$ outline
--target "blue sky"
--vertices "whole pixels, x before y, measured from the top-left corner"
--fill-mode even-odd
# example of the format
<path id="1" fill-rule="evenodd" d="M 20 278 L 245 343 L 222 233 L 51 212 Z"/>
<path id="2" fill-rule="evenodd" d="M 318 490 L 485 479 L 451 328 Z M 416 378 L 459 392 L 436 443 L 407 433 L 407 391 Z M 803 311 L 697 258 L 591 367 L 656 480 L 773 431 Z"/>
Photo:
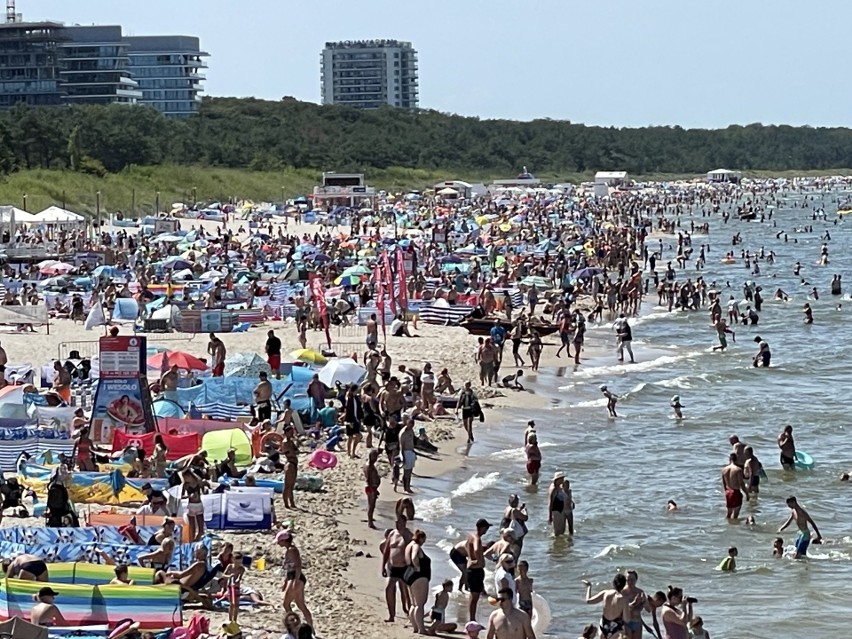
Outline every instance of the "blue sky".
<path id="1" fill-rule="evenodd" d="M 129 35 L 171 33 L 201 36 L 203 49 L 210 52 L 207 95 L 280 99 L 283 95 L 314 102 L 320 101 L 319 56 L 325 41 L 386 38 L 412 41 L 419 54 L 421 107 L 485 118 L 533 119 L 548 118 L 611 126 L 675 125 L 710 128 L 757 122 L 821 126 L 851 126 L 848 29 L 852 3 L 833 0 L 808 3 L 797 0 L 590 0 L 578 2 L 570 0 L 335 0 L 136 0 L 17 0 L 18 10 L 28 20 L 51 19 L 80 24 L 122 24 Z"/>

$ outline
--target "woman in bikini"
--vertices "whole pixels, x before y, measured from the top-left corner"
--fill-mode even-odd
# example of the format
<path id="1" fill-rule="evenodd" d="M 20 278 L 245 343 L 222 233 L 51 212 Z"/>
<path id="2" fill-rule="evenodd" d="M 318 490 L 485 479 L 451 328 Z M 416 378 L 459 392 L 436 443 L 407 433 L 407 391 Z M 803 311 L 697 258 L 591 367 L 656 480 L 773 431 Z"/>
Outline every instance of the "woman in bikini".
<path id="1" fill-rule="evenodd" d="M 283 607 L 289 613 L 293 604 L 300 610 L 306 622 L 313 626 L 312 616 L 305 603 L 304 590 L 307 581 L 302 569 L 302 561 L 300 552 L 295 545 L 292 532 L 285 530 L 278 533 L 275 540 L 286 549 L 283 561 L 283 566 L 285 573 L 285 582 L 283 588 Z"/>
<path id="2" fill-rule="evenodd" d="M 182 497 L 188 498 L 185 519 L 190 528 L 190 539 L 193 541 L 200 541 L 204 533 L 204 509 L 201 497 L 203 488 L 206 482 L 198 478 L 192 470 L 186 468 L 181 474 L 183 488 L 182 489 Z"/>
<path id="3" fill-rule="evenodd" d="M 298 472 L 298 447 L 293 437 L 295 433 L 295 428 L 291 425 L 284 428 L 284 440 L 282 443 L 280 454 L 285 458 L 284 480 L 284 484 L 282 492 L 284 507 L 294 509 L 296 508 L 294 490 Z"/>
<path id="4" fill-rule="evenodd" d="M 96 472 L 97 470 L 94 459 L 94 444 L 89 435 L 90 431 L 88 427 L 85 427 L 80 430 L 72 453 L 72 457 L 80 471 L 87 472 Z"/>
<path id="5" fill-rule="evenodd" d="M 154 440 L 154 449 L 151 458 L 151 463 L 153 476 L 159 478 L 165 477 L 166 468 L 168 464 L 167 457 L 169 450 L 165 444 L 161 434 L 156 434 Z"/>

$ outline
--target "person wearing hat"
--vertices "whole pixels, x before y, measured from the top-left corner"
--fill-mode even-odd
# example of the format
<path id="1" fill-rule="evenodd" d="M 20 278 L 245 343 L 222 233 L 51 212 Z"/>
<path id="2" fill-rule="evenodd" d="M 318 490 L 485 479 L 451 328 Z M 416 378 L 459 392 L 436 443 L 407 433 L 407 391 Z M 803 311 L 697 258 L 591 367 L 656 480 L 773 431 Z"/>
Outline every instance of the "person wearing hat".
<path id="1" fill-rule="evenodd" d="M 554 475 L 552 483 L 548 493 L 549 513 L 548 523 L 552 524 L 554 536 L 560 536 L 565 533 L 567 520 L 567 514 L 573 507 L 570 495 L 566 492 L 565 485 L 565 472 L 557 471 Z M 570 532 L 573 535 L 573 520 Z"/>
<path id="2" fill-rule="evenodd" d="M 55 598 L 59 593 L 55 591 L 49 586 L 41 587 L 35 598 L 36 603 L 31 610 L 31 622 L 33 625 L 50 627 L 53 626 L 65 626 L 69 625 L 68 623 L 54 602 Z"/>
<path id="3" fill-rule="evenodd" d="M 497 564 L 494 574 L 495 590 L 499 591 L 507 589 L 511 590 L 512 594 L 512 601 L 516 601 L 516 586 L 514 574 L 516 565 L 515 558 L 511 553 L 503 553 L 498 557 Z"/>
<path id="4" fill-rule="evenodd" d="M 674 412 L 675 416 L 678 420 L 683 419 L 682 406 L 679 395 L 674 395 L 671 400 L 670 404 Z"/>
<path id="5" fill-rule="evenodd" d="M 482 625 L 475 621 L 469 621 L 464 627 L 465 637 L 468 639 L 479 639 L 479 632 L 485 629 Z"/>

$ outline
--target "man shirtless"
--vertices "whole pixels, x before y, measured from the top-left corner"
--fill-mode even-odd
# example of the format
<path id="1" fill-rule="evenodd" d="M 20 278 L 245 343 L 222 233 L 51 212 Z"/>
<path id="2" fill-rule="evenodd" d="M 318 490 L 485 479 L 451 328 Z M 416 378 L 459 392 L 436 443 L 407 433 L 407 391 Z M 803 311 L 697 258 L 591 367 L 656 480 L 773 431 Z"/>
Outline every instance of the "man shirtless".
<path id="1" fill-rule="evenodd" d="M 591 592 L 592 585 L 588 580 L 582 580 L 586 587 L 586 603 L 591 604 L 603 603 L 599 628 L 601 638 L 608 639 L 621 636 L 624 628 L 624 621 L 628 608 L 628 599 L 623 593 L 627 581 L 625 576 L 620 573 L 613 578 L 612 589 L 603 590 L 592 597 Z"/>
<path id="2" fill-rule="evenodd" d="M 383 390 L 379 396 L 380 408 L 382 416 L 387 420 L 389 416 L 393 416 L 397 422 L 402 422 L 402 409 L 404 408 L 405 400 L 400 388 L 399 380 L 395 377 L 391 377 Z"/>
<path id="3" fill-rule="evenodd" d="M 785 530 L 792 522 L 795 522 L 799 530 L 795 539 L 795 552 L 794 559 L 798 559 L 804 557 L 811 542 L 811 533 L 809 527 L 809 523 L 813 528 L 817 538 L 812 541 L 816 544 L 821 543 L 822 538 L 817 526 L 811 517 L 805 509 L 799 505 L 795 496 L 791 496 L 786 499 L 786 504 L 791 510 L 789 517 L 786 521 L 778 530 L 779 534 Z"/>
<path id="4" fill-rule="evenodd" d="M 784 470 L 795 470 L 795 465 L 796 453 L 795 444 L 793 436 L 793 427 L 788 424 L 777 438 L 777 442 L 780 450 L 780 462 Z"/>
<path id="5" fill-rule="evenodd" d="M 224 375 L 224 364 L 227 354 L 227 350 L 223 341 L 211 332 L 209 338 L 207 352 L 212 358 L 212 375 L 215 377 L 220 377 Z"/>
<path id="6" fill-rule="evenodd" d="M 476 523 L 476 530 L 468 535 L 466 544 L 467 564 L 467 581 L 470 594 L 469 607 L 469 621 L 475 621 L 478 603 L 481 596 L 485 591 L 485 550 L 483 546 L 482 538 L 491 526 L 486 519 L 479 519 Z"/>
<path id="7" fill-rule="evenodd" d="M 179 380 L 179 369 L 177 365 L 172 365 L 168 371 L 161 376 L 160 383 L 160 388 L 161 392 L 166 399 L 175 400 L 177 399 L 176 391 L 177 391 Z"/>
<path id="8" fill-rule="evenodd" d="M 155 573 L 154 584 L 180 584 L 182 594 L 196 597 L 206 604 L 211 603 L 209 597 L 197 592 L 210 583 L 218 570 L 207 567 L 207 558 L 208 552 L 206 546 L 198 546 L 195 550 L 193 563 L 183 571 L 159 571 Z"/>
<path id="9" fill-rule="evenodd" d="M 722 469 L 721 475 L 727 510 L 727 519 L 737 519 L 743 502 L 743 491 L 745 488 L 743 472 L 742 468 L 737 463 L 737 454 L 733 452 L 729 455 L 729 464 Z M 747 491 L 745 494 L 747 500 L 750 497 Z"/>
<path id="10" fill-rule="evenodd" d="M 395 529 L 390 531 L 382 545 L 382 577 L 387 579 L 385 591 L 387 605 L 389 614 L 386 622 L 395 622 L 396 610 L 396 590 L 398 585 L 403 609 L 407 615 L 410 606 L 409 593 L 406 585 L 403 580 L 406 569 L 406 561 L 405 550 L 413 535 L 407 527 L 407 519 L 403 514 L 398 514 Z"/>
<path id="11" fill-rule="evenodd" d="M 406 417 L 403 422 L 403 427 L 399 434 L 400 455 L 402 456 L 403 464 L 403 488 L 406 493 L 412 493 L 411 480 L 416 461 L 414 423 L 413 419 Z"/>
<path id="12" fill-rule="evenodd" d="M 255 401 L 256 411 L 255 416 L 260 420 L 271 420 L 272 406 L 271 400 L 273 392 L 273 388 L 266 372 L 262 371 L 259 374 L 259 382 L 253 391 Z"/>
<path id="13" fill-rule="evenodd" d="M 736 455 L 736 465 L 742 468 L 745 462 L 745 445 L 739 439 L 737 435 L 733 435 L 728 439 L 732 447 L 732 453 Z"/>
<path id="14" fill-rule="evenodd" d="M 747 446 L 744 451 L 745 457 L 745 462 L 743 468 L 743 473 L 747 493 L 758 495 L 759 491 L 760 477 L 762 470 L 762 465 L 755 455 L 751 446 Z"/>
<path id="15" fill-rule="evenodd" d="M 638 580 L 638 572 L 629 569 L 626 573 L 626 580 L 627 584 L 623 591 L 624 595 L 627 599 L 624 618 L 624 629 L 625 639 L 641 639 L 643 632 L 643 625 L 642 612 L 647 609 L 650 610 L 650 605 L 647 597 L 643 590 L 638 588 L 636 584 Z"/>
<path id="16" fill-rule="evenodd" d="M 381 477 L 376 466 L 376 462 L 379 456 L 379 449 L 375 448 L 369 451 L 368 462 L 364 467 L 365 483 L 365 492 L 367 496 L 367 521 L 370 528 L 375 529 L 374 514 L 376 504 L 379 493 L 379 489 L 381 482 Z"/>
<path id="17" fill-rule="evenodd" d="M 511 589 L 503 588 L 497 594 L 499 609 L 491 613 L 488 623 L 487 639 L 535 639 L 535 634 L 532 628 L 530 616 L 513 606 L 513 593 Z"/>
<path id="18" fill-rule="evenodd" d="M 374 349 L 378 344 L 378 326 L 375 312 L 373 313 L 367 322 L 366 327 L 366 344 L 369 349 Z"/>

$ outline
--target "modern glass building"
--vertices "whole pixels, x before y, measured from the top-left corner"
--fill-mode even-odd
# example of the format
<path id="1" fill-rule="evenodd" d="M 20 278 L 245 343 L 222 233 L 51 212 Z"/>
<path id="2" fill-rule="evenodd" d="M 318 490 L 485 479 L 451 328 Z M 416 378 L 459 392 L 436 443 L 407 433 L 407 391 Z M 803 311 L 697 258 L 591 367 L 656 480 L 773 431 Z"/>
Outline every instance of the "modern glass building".
<path id="1" fill-rule="evenodd" d="M 197 111 L 201 99 L 200 95 L 203 90 L 202 83 L 205 78 L 201 71 L 207 68 L 204 58 L 210 55 L 201 51 L 199 38 L 187 36 L 140 36 L 124 38 L 129 47 L 129 68 L 134 79 L 138 82 L 142 95 L 139 103 L 154 107 L 165 115 L 173 117 L 188 117 Z"/>
<path id="2" fill-rule="evenodd" d="M 129 44 L 123 40 L 121 26 L 71 26 L 64 29 L 67 39 L 60 45 L 61 61 L 60 73 L 68 103 L 106 104 L 116 103 L 135 104 L 143 98 L 138 82 L 133 78 L 129 66 Z"/>
<path id="3" fill-rule="evenodd" d="M 417 54 L 411 43 L 394 40 L 369 40 L 336 42 L 327 43 L 321 55 L 321 88 L 323 104 L 339 104 L 362 108 L 377 108 L 383 104 L 401 108 L 416 109 L 419 103 Z"/>
<path id="4" fill-rule="evenodd" d="M 64 101 L 65 95 L 59 71 L 59 47 L 64 38 L 62 24 L 50 22 L 27 23 L 23 22 L 0 23 L 0 108 L 7 108 L 19 103 L 35 106 L 61 105 Z"/>

